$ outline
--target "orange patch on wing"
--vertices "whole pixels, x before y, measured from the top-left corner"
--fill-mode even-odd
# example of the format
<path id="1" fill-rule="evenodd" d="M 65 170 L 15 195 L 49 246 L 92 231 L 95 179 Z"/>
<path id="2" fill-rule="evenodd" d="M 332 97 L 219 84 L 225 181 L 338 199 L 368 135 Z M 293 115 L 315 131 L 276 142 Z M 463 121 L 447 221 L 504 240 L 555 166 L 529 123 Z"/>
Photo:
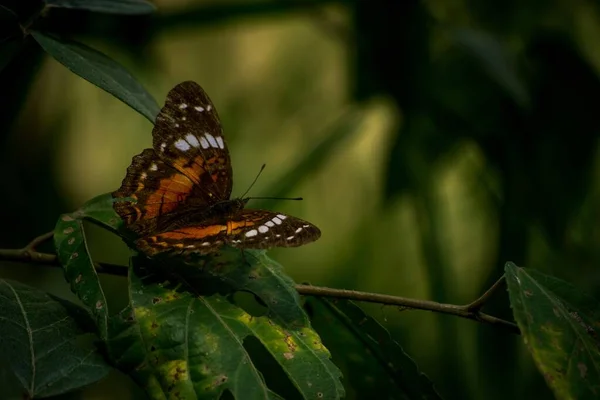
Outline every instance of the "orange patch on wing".
<path id="1" fill-rule="evenodd" d="M 159 188 L 146 198 L 143 205 L 146 218 L 151 218 L 156 217 L 160 213 L 164 214 L 173 211 L 183 201 L 190 196 L 193 188 L 192 182 L 184 176 L 177 174 L 177 175 L 160 180 Z"/>
<path id="2" fill-rule="evenodd" d="M 188 163 L 186 159 L 179 159 L 174 161 L 174 167 L 183 174 L 191 179 L 195 184 L 199 184 L 202 176 L 206 171 L 204 167 L 205 161 L 200 155 L 194 159 L 194 163 L 190 166 L 185 165 Z"/>
<path id="3" fill-rule="evenodd" d="M 233 233 L 237 233 L 240 229 L 241 228 L 243 228 L 247 226 L 252 226 L 256 224 L 252 221 L 243 220 L 241 221 L 227 221 L 227 234 L 230 235 Z"/>
<path id="4" fill-rule="evenodd" d="M 211 226 L 197 227 L 189 227 L 181 228 L 177 230 L 162 233 L 154 237 L 158 241 L 164 240 L 173 241 L 189 239 L 195 239 L 202 240 L 202 239 L 217 235 L 228 228 L 226 225 L 209 225 Z M 151 240 L 153 238 L 148 238 Z"/>

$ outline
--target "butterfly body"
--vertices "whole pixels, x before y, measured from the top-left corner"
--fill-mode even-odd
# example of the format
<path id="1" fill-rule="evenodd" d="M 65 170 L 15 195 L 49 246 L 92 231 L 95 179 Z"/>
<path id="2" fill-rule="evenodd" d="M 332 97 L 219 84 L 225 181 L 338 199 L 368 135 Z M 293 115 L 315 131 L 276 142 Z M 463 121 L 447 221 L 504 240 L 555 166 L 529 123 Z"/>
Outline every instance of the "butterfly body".
<path id="1" fill-rule="evenodd" d="M 115 210 L 123 220 L 127 228 L 139 236 L 135 243 L 140 250 L 150 256 L 165 252 L 208 254 L 217 250 L 224 245 L 242 248 L 266 249 L 272 247 L 295 247 L 318 239 L 321 233 L 316 226 L 298 218 L 271 211 L 246 209 L 247 198 L 230 198 L 232 187 L 232 168 L 229 154 L 217 113 L 212 103 L 204 91 L 198 84 L 188 81 L 178 85 L 169 92 L 164 106 L 157 117 L 153 133 L 153 149 L 146 149 L 140 154 L 134 157 L 120 188 L 113 193 Z"/>

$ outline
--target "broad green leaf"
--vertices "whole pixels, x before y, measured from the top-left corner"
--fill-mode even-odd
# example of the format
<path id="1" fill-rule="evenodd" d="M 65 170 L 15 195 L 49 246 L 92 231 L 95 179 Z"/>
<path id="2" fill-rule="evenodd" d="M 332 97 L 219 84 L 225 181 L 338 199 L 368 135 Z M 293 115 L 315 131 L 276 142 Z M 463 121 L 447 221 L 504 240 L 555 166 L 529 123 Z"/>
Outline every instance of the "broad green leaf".
<path id="1" fill-rule="evenodd" d="M 319 298 L 309 298 L 306 303 L 313 325 L 321 334 L 323 341 L 331 352 L 334 360 L 338 360 L 338 364 L 347 380 L 351 398 L 369 398 L 373 393 L 377 393 L 378 398 L 395 399 L 430 399 L 437 400 L 442 399 L 435 390 L 431 381 L 419 370 L 414 362 L 390 336 L 389 332 L 375 320 L 366 314 L 351 301 L 331 301 Z"/>
<path id="2" fill-rule="evenodd" d="M 132 15 L 147 14 L 155 11 L 155 6 L 150 2 L 143 0 L 46 0 L 47 6 L 75 9 L 83 9 L 103 13 Z"/>
<path id="3" fill-rule="evenodd" d="M 175 397 L 216 399 L 227 389 L 238 399 L 268 399 L 280 397 L 268 388 L 250 356 L 243 345 L 245 338 L 251 335 L 257 338 L 280 365 L 299 392 L 307 399 L 336 399 L 343 396 L 343 389 L 339 381 L 340 371 L 329 361 L 329 353 L 321 343 L 319 337 L 309 326 L 290 326 L 275 318 L 253 317 L 220 295 L 206 296 L 194 296 L 185 291 L 176 291 L 169 285 L 152 282 L 153 275 L 143 271 L 144 281 L 138 276 L 140 272 L 135 268 L 130 270 L 130 290 L 132 309 L 132 319 L 122 314 L 114 325 L 114 335 L 121 342 L 112 344 L 113 348 L 126 356 L 126 361 L 118 360 L 123 364 L 128 363 L 134 377 L 153 399 L 161 399 Z M 134 264 L 140 263 L 139 258 L 134 258 Z M 131 360 L 136 360 L 140 363 L 136 365 Z M 137 340 L 131 339 L 137 334 Z"/>
<path id="4" fill-rule="evenodd" d="M 583 293 L 568 283 L 534 270 L 518 268 L 514 263 L 507 263 L 505 269 L 510 299 L 514 314 L 526 344 L 533 357 L 536 364 L 558 399 L 573 399 L 596 398 L 600 395 L 600 343 L 597 332 L 600 327 L 600 305 L 597 300 Z"/>
<path id="5" fill-rule="evenodd" d="M 530 103 L 528 92 L 518 75 L 508 56 L 498 41 L 492 37 L 484 33 L 473 30 L 462 29 L 454 33 L 454 40 L 465 48 L 474 56 L 479 59 L 490 75 L 514 100 L 518 104 L 523 107 L 527 107 Z"/>
<path id="6" fill-rule="evenodd" d="M 181 278 L 192 287 L 199 288 L 211 285 L 215 287 L 220 286 L 225 286 L 225 291 L 229 293 L 236 291 L 245 291 L 256 295 L 268 308 L 269 315 L 277 317 L 289 324 L 303 326 L 309 322 L 302 308 L 300 298 L 295 288 L 295 284 L 292 279 L 285 274 L 281 265 L 269 258 L 264 250 L 244 250 L 243 253 L 238 249 L 230 247 L 223 247 L 219 252 L 209 256 L 201 257 L 189 264 L 182 264 L 177 262 L 177 258 L 169 257 L 160 258 L 156 262 L 158 270 L 169 271 Z"/>
<path id="7" fill-rule="evenodd" d="M 41 291 L 19 283 L 7 280 L 0 280 L 0 361 L 9 367 L 23 388 L 24 398 L 40 398 L 65 393 L 97 381 L 106 376 L 110 369 L 93 344 L 93 335 L 86 333 L 73 317 L 73 313 L 79 314 L 77 318 L 86 313 L 77 306 L 62 299 L 57 299 Z"/>
<path id="8" fill-rule="evenodd" d="M 159 111 L 159 107 L 155 100 L 132 75 L 119 64 L 105 55 L 94 49 L 77 42 L 53 37 L 34 30 L 31 34 L 44 50 L 59 62 L 76 74 L 111 94 L 130 106 L 153 123 Z"/>
<path id="9" fill-rule="evenodd" d="M 88 308 L 95 317 L 101 339 L 105 340 L 107 336 L 107 328 L 108 312 L 106 299 L 98 278 L 97 272 L 89 253 L 83 228 L 83 219 L 89 219 L 110 229 L 114 230 L 118 228 L 122 222 L 112 208 L 113 201 L 110 193 L 93 198 L 80 209 L 73 213 L 60 216 L 54 231 L 54 242 L 59 261 L 64 269 L 66 279 L 70 282 L 72 290 Z"/>

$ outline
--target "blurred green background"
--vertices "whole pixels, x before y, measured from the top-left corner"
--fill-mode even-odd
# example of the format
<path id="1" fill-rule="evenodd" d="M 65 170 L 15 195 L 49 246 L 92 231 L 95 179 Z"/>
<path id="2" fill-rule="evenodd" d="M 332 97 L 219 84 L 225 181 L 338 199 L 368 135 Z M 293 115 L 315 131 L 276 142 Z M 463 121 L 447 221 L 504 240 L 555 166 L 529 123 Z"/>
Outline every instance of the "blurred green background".
<path id="1" fill-rule="evenodd" d="M 344 1 L 239 1 L 155 0 L 158 11 L 150 16 L 117 16 L 54 8 L 47 16 L 46 29 L 74 37 L 122 63 L 162 103 L 169 88 L 184 80 L 195 80 L 205 88 L 219 111 L 230 147 L 234 171 L 234 195 L 243 193 L 264 162 L 268 166 L 250 194 L 254 196 L 303 196 L 305 201 L 252 204 L 288 212 L 317 224 L 324 234 L 317 243 L 294 249 L 274 249 L 270 253 L 296 281 L 460 304 L 473 300 L 501 276 L 505 261 L 541 270 L 567 280 L 595 295 L 600 291 L 598 208 L 600 197 L 598 147 L 600 128 L 600 4 L 595 1 L 551 0 L 488 2 L 466 0 Z M 12 58 L 1 52 L 0 59 L 10 61 L 0 72 L 0 164 L 3 182 L 0 200 L 0 248 L 22 247 L 33 237 L 52 229 L 59 214 L 71 211 L 92 197 L 118 188 L 132 157 L 151 145 L 151 123 L 124 104 L 75 75 L 46 55 L 30 40 Z M 383 323 L 447 399 L 552 398 L 520 338 L 501 330 L 452 317 L 367 305 L 368 312 Z M 60 270 L 1 262 L 0 274 L 72 299 Z M 127 263 L 128 249 L 116 238 L 92 226 L 88 238 L 99 262 Z M 65 398 L 134 398 L 141 393 L 117 373 L 108 380 Z M 0 4 L 14 10 L 22 21 L 36 9 L 36 1 L 1 0 Z M 512 320 L 506 293 L 501 291 L 485 311 Z M 125 285 L 121 278 L 105 277 L 109 295 L 125 302 Z M 10 16 L 2 11 L 0 37 L 5 45 L 12 41 Z M 357 398 L 346 381 L 349 398 Z"/>

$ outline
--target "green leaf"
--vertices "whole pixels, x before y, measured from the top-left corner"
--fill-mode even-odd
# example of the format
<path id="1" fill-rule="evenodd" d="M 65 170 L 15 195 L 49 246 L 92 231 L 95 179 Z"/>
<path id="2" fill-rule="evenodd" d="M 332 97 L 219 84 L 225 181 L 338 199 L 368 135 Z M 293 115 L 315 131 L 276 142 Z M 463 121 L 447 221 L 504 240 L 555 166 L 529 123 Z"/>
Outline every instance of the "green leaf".
<path id="1" fill-rule="evenodd" d="M 600 327 L 600 306 L 597 300 L 583 293 L 568 283 L 534 270 L 520 268 L 510 262 L 505 265 L 506 278 L 512 308 L 524 340 L 536 364 L 558 399 L 568 399 L 598 398 L 600 394 L 600 343 L 597 332 Z"/>
<path id="2" fill-rule="evenodd" d="M 302 308 L 300 298 L 296 290 L 294 281 L 285 274 L 282 266 L 267 256 L 265 250 L 244 250 L 243 254 L 239 249 L 223 246 L 218 253 L 196 259 L 189 264 L 181 264 L 176 257 L 170 256 L 153 260 L 155 270 L 168 271 L 181 278 L 193 288 L 225 286 L 225 292 L 245 291 L 255 295 L 267 305 L 269 314 L 274 316 L 288 323 L 303 326 L 308 323 L 308 319 Z"/>
<path id="3" fill-rule="evenodd" d="M 83 9 L 95 12 L 116 14 L 133 15 L 147 14 L 155 11 L 155 6 L 147 1 L 143 0 L 46 0 L 47 6 L 75 9 Z"/>
<path id="4" fill-rule="evenodd" d="M 131 318 L 127 314 L 118 316 L 114 324 L 116 341 L 111 344 L 114 354 L 124 354 L 123 358 L 116 361 L 121 365 L 128 364 L 133 376 L 153 399 L 177 397 L 217 399 L 226 389 L 237 399 L 268 399 L 280 397 L 269 389 L 244 346 L 244 339 L 251 335 L 257 338 L 280 365 L 299 392 L 307 399 L 337 399 L 343 396 L 344 391 L 339 381 L 340 371 L 330 362 L 328 351 L 323 347 L 317 334 L 308 326 L 291 326 L 276 318 L 254 317 L 219 295 L 205 296 L 194 296 L 187 292 L 174 290 L 171 285 L 152 282 L 155 277 L 147 272 L 136 271 L 138 267 L 130 269 Z M 140 258 L 134 258 L 134 265 L 140 264 Z M 143 274 L 143 281 L 138 274 Z"/>
<path id="5" fill-rule="evenodd" d="M 73 304 L 62 299 L 58 301 L 53 297 L 41 291 L 19 283 L 7 280 L 0 280 L 0 358 L 12 371 L 22 387 L 27 398 L 45 397 L 65 393 L 97 381 L 106 376 L 110 368 L 97 351 L 90 338 L 73 317 L 73 313 L 80 314 L 85 312 Z"/>
<path id="6" fill-rule="evenodd" d="M 524 85 L 518 76 L 515 69 L 501 45 L 495 38 L 479 31 L 462 29 L 455 32 L 454 36 L 454 40 L 465 48 L 474 56 L 478 58 L 490 75 L 513 99 L 518 104 L 523 107 L 527 107 L 530 103 L 529 95 Z"/>
<path id="7" fill-rule="evenodd" d="M 59 62 L 76 74 L 111 94 L 131 107 L 153 122 L 159 111 L 159 107 L 155 100 L 132 75 L 119 64 L 105 55 L 96 50 L 82 44 L 65 39 L 59 39 L 34 30 L 31 34 L 44 50 Z"/>
<path id="8" fill-rule="evenodd" d="M 320 332 L 323 340 L 340 366 L 347 379 L 351 396 L 355 398 L 369 398 L 373 393 L 377 393 L 378 398 L 426 399 L 441 400 L 432 383 L 418 368 L 414 362 L 390 336 L 389 332 L 375 320 L 363 312 L 357 305 L 349 301 L 331 301 L 319 298 L 308 298 L 306 305 L 315 329 Z"/>
<path id="9" fill-rule="evenodd" d="M 107 335 L 108 312 L 106 299 L 98 278 L 97 272 L 89 253 L 83 228 L 83 220 L 87 218 L 114 231 L 123 223 L 112 208 L 113 200 L 111 194 L 106 194 L 97 197 L 86 203 L 82 208 L 71 214 L 64 214 L 59 218 L 54 231 L 54 242 L 59 261 L 64 269 L 66 279 L 70 282 L 72 290 L 88 308 L 95 318 L 101 340 L 106 340 Z"/>

